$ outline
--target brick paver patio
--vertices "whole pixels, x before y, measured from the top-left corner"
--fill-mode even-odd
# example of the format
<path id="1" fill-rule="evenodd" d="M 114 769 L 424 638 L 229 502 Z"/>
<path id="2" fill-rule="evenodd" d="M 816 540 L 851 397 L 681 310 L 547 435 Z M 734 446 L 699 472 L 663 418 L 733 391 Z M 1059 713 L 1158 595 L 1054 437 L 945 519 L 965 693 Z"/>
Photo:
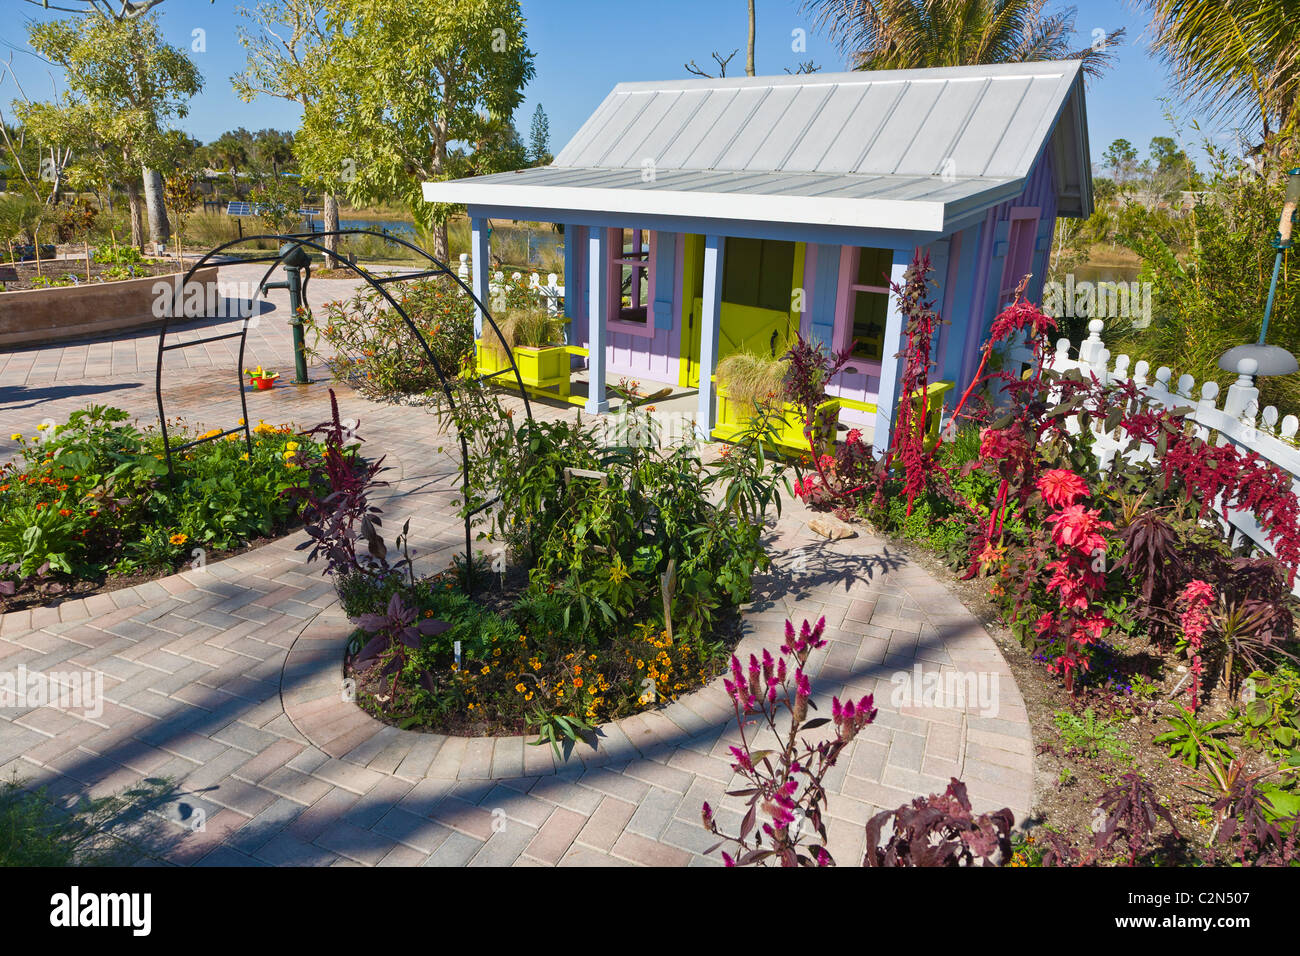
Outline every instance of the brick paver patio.
<path id="1" fill-rule="evenodd" d="M 341 694 L 342 642 L 349 630 L 329 581 L 305 561 L 299 536 L 148 584 L 0 617 L 0 670 L 26 672 L 89 669 L 104 674 L 104 712 L 93 718 L 51 707 L 0 710 L 0 775 L 17 776 L 60 797 L 116 793 L 148 779 L 169 779 L 175 788 L 129 832 L 146 863 L 217 865 L 708 865 L 701 852 L 714 841 L 699 824 L 700 804 L 710 801 L 729 831 L 738 823 L 737 801 L 722 794 L 734 780 L 726 754 L 739 735 L 720 681 L 671 705 L 605 726 L 595 746 L 579 747 L 564 760 L 522 738 L 468 739 L 397 730 L 365 716 Z M 977 809 L 1008 805 L 1023 818 L 1032 799 L 1032 745 L 1024 704 L 997 646 L 954 596 L 895 547 L 864 533 L 832 543 L 807 529 L 810 513 L 792 501 L 769 537 L 775 567 L 757 580 L 756 600 L 746 611 L 741 654 L 780 644 L 785 619 L 827 617 L 829 644 L 810 661 L 815 701 L 874 692 L 880 716 L 848 749 L 828 781 L 830 848 L 842 865 L 859 862 L 867 817 L 943 787 L 951 775 L 965 780 Z M 110 342 L 32 350 L 0 356 L 1 458 L 15 452 L 7 436 L 95 401 L 125 407 L 145 423 L 156 419 L 152 383 L 155 337 L 141 336 Z M 343 414 L 358 418 L 368 453 L 386 455 L 391 484 L 380 501 L 390 530 L 410 517 L 412 542 L 424 567 L 441 567 L 464 543 L 454 505 L 457 466 L 431 413 L 418 407 L 374 405 L 341 388 Z M 239 415 L 232 348 L 219 344 L 180 352 L 164 378 L 168 413 L 208 427 L 232 427 Z M 980 674 L 997 680 L 996 714 L 976 706 L 893 706 L 891 678 L 918 668 L 928 673 Z M 321 384 L 249 394 L 250 418 L 308 425 L 327 417 L 327 391 Z M 251 334 L 245 364 L 292 370 L 284 301 Z M 313 280 L 315 303 L 347 294 L 352 283 Z M 224 268 L 223 279 L 249 280 L 255 267 Z M 537 417 L 573 413 L 534 402 Z"/>

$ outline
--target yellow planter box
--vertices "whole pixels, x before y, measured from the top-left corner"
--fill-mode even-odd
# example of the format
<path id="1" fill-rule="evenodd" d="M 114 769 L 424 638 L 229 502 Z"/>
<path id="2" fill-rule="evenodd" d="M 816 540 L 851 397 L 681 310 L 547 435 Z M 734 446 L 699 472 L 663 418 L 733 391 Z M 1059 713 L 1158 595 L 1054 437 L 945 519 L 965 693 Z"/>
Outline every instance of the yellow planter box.
<path id="1" fill-rule="evenodd" d="M 725 440 L 732 440 L 743 434 L 750 422 L 758 414 L 753 402 L 737 402 L 730 399 L 725 390 L 719 389 L 717 393 L 717 423 L 713 430 L 714 437 Z M 810 454 L 812 449 L 804 435 L 804 423 L 801 411 L 791 403 L 783 403 L 783 418 L 774 423 L 777 427 L 775 443 L 782 451 L 800 455 Z M 817 407 L 814 428 L 819 453 L 831 453 L 834 447 L 840 404 L 839 399 L 830 399 Z"/>
<path id="2" fill-rule="evenodd" d="M 519 346 L 512 349 L 515 365 L 525 386 L 531 390 L 544 391 L 548 396 L 566 398 L 569 394 L 570 370 L 569 351 L 565 345 L 534 347 Z M 486 347 L 482 339 L 476 341 L 476 366 L 479 373 L 485 375 L 504 372 L 494 378 L 493 382 L 508 387 L 515 385 L 513 374 L 507 371 L 510 366 L 506 357 L 499 349 Z"/>

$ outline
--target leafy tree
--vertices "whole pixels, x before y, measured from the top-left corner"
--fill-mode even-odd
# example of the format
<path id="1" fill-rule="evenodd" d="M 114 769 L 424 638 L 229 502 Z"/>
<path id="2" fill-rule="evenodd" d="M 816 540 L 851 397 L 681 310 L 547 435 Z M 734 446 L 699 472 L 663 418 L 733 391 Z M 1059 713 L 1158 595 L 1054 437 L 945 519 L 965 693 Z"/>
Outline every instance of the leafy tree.
<path id="1" fill-rule="evenodd" d="M 1111 170 L 1113 179 L 1119 191 L 1123 192 L 1127 183 L 1132 177 L 1135 170 L 1138 155 L 1137 151 L 1127 139 L 1120 138 L 1113 141 L 1103 155 L 1103 158 Z"/>
<path id="2" fill-rule="evenodd" d="M 141 181 L 131 176 L 126 185 L 132 215 L 132 243 L 142 245 L 140 181 L 147 192 L 150 234 L 157 241 L 165 240 L 170 233 L 160 188 L 156 189 L 154 165 L 166 148 L 165 132 L 170 121 L 188 114 L 187 100 L 202 88 L 202 77 L 186 53 L 164 42 L 155 16 L 145 13 L 129 19 L 116 19 L 96 13 L 83 17 L 29 25 L 29 42 L 33 49 L 65 71 L 69 89 L 55 104 L 26 104 L 17 110 L 23 121 L 37 120 L 52 139 L 91 136 L 121 154 L 124 166 L 141 169 Z"/>
<path id="3" fill-rule="evenodd" d="M 320 72 L 318 98 L 305 110 L 303 126 L 296 143 L 303 174 L 317 181 L 342 181 L 344 193 L 355 204 L 394 199 L 405 201 L 417 223 L 434 231 L 434 255 L 443 260 L 448 256 L 447 219 L 456 207 L 424 202 L 421 183 L 463 176 L 469 155 L 454 153 L 453 144 L 486 141 L 491 124 L 511 115 L 522 99 L 522 87 L 534 76 L 533 55 L 527 48 L 524 21 L 517 0 L 333 0 L 326 14 L 329 41 Z"/>
<path id="4" fill-rule="evenodd" d="M 513 122 L 507 117 L 487 117 L 479 124 L 475 139 L 468 150 L 454 149 L 451 155 L 451 162 L 458 168 L 458 175 L 473 176 L 523 168 L 529 166 L 529 152 Z"/>
<path id="5" fill-rule="evenodd" d="M 181 171 L 164 179 L 164 197 L 172 220 L 175 224 L 176 253 L 178 264 L 183 265 L 183 248 L 185 228 L 195 206 L 201 203 L 203 198 L 194 175 L 187 171 Z"/>
<path id="6" fill-rule="evenodd" d="M 321 74 L 327 61 L 331 30 L 326 18 L 327 0 L 262 0 L 253 11 L 241 8 L 239 12 L 249 23 L 239 28 L 239 38 L 246 52 L 246 64 L 243 72 L 232 77 L 232 84 L 241 99 L 249 103 L 261 94 L 297 102 L 306 112 L 316 104 L 324 78 Z M 305 178 L 306 184 L 323 192 L 322 220 L 326 233 L 339 229 L 339 196 L 351 167 L 317 167 L 313 175 Z M 326 237 L 324 244 L 330 252 L 326 265 L 336 269 L 339 263 L 332 253 L 337 249 L 337 237 Z M 299 159 L 299 146 L 295 140 L 292 148 Z"/>
<path id="7" fill-rule="evenodd" d="M 1126 353 L 1149 362 L 1153 369 L 1166 364 L 1178 374 L 1189 373 L 1199 382 L 1214 380 L 1226 389 L 1236 377 L 1217 368 L 1218 357 L 1231 346 L 1255 341 L 1259 333 L 1276 253 L 1272 245 L 1286 183 L 1259 176 L 1241 176 L 1225 152 L 1207 144 L 1213 172 L 1208 198 L 1183 217 L 1129 203 L 1118 239 L 1144 259 L 1140 280 L 1153 283 L 1151 326 L 1106 341 L 1113 354 Z M 1281 270 L 1267 341 L 1293 349 L 1300 338 L 1300 280 L 1294 268 Z M 1260 405 L 1275 404 L 1282 414 L 1300 413 L 1300 378 L 1300 374 L 1256 379 L 1261 392 Z M 1300 154 L 1292 147 L 1279 155 L 1283 165 L 1300 165 Z"/>
<path id="8" fill-rule="evenodd" d="M 1092 44 L 1081 49 L 1074 46 L 1076 9 L 1068 6 L 1050 15 L 1042 15 L 1046 0 L 805 0 L 803 7 L 844 51 L 857 69 L 871 70 L 921 68 L 1048 60 L 1081 59 L 1088 74 L 1096 77 L 1114 57 L 1112 48 L 1125 36 L 1124 28 L 1098 36 Z"/>
<path id="9" fill-rule="evenodd" d="M 262 179 L 253 190 L 250 197 L 260 208 L 258 214 L 265 228 L 271 233 L 280 234 L 289 232 L 300 219 L 301 196 L 299 187 L 287 179 L 280 178 Z"/>
<path id="10" fill-rule="evenodd" d="M 1199 181 L 1199 176 L 1191 159 L 1174 138 L 1167 136 L 1157 136 L 1150 141 L 1150 187 L 1153 194 L 1162 199 L 1170 199 L 1185 189 L 1195 188 Z"/>
<path id="11" fill-rule="evenodd" d="M 530 158 L 534 166 L 548 165 L 553 158 L 550 151 L 549 136 L 549 120 L 540 102 L 534 111 L 530 131 Z"/>
<path id="12" fill-rule="evenodd" d="M 260 172 L 264 174 L 269 170 L 272 177 L 278 179 L 285 167 L 292 165 L 294 157 L 293 150 L 293 134 L 273 129 L 258 130 L 254 137 L 254 156 Z"/>

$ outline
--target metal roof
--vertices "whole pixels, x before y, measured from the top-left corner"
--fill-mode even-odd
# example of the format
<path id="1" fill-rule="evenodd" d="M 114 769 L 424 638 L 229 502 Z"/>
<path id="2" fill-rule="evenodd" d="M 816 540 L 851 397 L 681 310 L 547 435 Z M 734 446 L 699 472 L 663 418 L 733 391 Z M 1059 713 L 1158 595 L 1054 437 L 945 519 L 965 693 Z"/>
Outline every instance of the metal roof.
<path id="1" fill-rule="evenodd" d="M 942 231 L 948 223 L 1016 195 L 1046 146 L 1055 168 L 1063 215 L 1087 215 L 1091 210 L 1091 183 L 1079 61 L 1059 61 L 934 69 L 620 83 L 548 167 L 424 185 L 425 198 L 431 201 L 561 210 L 623 212 Z"/>

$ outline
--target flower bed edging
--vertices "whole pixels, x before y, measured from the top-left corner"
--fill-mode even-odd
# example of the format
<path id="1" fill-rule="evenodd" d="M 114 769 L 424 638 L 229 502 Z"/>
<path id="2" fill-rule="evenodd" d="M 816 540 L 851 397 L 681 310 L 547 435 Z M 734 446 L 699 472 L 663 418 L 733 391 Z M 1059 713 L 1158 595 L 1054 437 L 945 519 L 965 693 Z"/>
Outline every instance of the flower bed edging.
<path id="1" fill-rule="evenodd" d="M 830 695 L 845 681 L 859 692 L 874 692 L 881 712 L 876 725 L 865 729 L 854 747 L 865 748 L 862 763 L 879 760 L 882 766 L 846 785 L 850 763 L 859 775 L 858 751 L 847 753 L 828 781 L 835 790 L 853 798 L 840 804 L 850 816 L 862 807 L 897 806 L 927 792 L 942 792 L 950 773 L 966 781 L 979 808 L 1010 807 L 1021 822 L 1033 805 L 1033 744 L 1023 700 L 999 648 L 973 615 L 924 569 L 907 561 L 889 574 L 888 584 L 912 590 L 939 643 L 921 651 L 914 661 L 933 667 L 995 671 L 1002 677 L 1002 717 L 981 717 L 972 707 L 940 713 L 919 708 L 891 707 L 889 675 L 913 667 L 906 637 L 895 647 L 879 648 L 886 628 L 907 626 L 903 619 L 870 612 L 871 624 L 860 620 L 863 601 L 839 584 L 801 590 L 789 615 L 800 620 L 799 605 L 826 610 L 833 645 L 809 661 L 816 699 L 828 708 Z M 596 743 L 577 745 L 558 761 L 549 745 L 533 746 L 533 737 L 457 737 L 402 730 L 370 716 L 344 696 L 343 651 L 354 627 L 335 604 L 312 620 L 289 649 L 282 686 L 283 706 L 298 732 L 331 757 L 407 780 L 504 780 L 570 773 L 611 765 L 618 771 L 627 761 L 654 761 L 730 783 L 728 744 L 736 743 L 734 711 L 720 678 L 666 706 L 598 726 Z M 735 652 L 743 659 L 781 644 L 787 610 L 779 604 L 745 608 L 746 633 Z M 924 743 L 924 763 L 909 769 L 906 743 Z M 853 552 L 869 543 L 859 538 L 835 543 L 834 550 Z"/>

